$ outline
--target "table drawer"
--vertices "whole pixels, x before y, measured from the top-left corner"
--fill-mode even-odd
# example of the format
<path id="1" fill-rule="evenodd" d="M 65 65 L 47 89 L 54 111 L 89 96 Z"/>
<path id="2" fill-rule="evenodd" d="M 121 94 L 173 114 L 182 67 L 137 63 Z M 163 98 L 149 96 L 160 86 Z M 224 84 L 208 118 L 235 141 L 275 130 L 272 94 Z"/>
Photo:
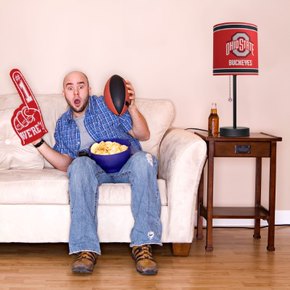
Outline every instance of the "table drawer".
<path id="1" fill-rule="evenodd" d="M 270 157 L 271 142 L 215 142 L 214 155 L 216 157 Z"/>

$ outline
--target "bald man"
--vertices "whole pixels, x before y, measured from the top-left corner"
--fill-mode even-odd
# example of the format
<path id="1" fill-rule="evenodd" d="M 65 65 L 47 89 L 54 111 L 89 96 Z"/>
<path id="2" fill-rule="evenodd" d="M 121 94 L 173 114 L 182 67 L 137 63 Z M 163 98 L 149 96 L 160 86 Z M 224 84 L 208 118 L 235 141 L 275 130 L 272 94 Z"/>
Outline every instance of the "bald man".
<path id="1" fill-rule="evenodd" d="M 67 74 L 63 81 L 63 94 L 70 108 L 58 119 L 55 130 L 55 144 L 53 149 L 41 139 L 35 141 L 34 145 L 39 151 L 55 168 L 67 172 L 69 180 L 69 186 L 71 217 L 69 244 L 69 254 L 76 256 L 71 267 L 74 273 L 92 273 L 98 257 L 101 253 L 99 238 L 97 233 L 98 225 L 97 215 L 98 197 L 98 187 L 104 183 L 131 183 L 131 207 L 134 223 L 130 236 L 131 240 L 132 256 L 135 261 L 137 271 L 144 275 L 152 275 L 157 274 L 158 270 L 156 262 L 153 258 L 151 244 L 161 245 L 162 226 L 160 219 L 161 208 L 159 191 L 157 183 L 157 159 L 149 153 L 143 151 L 139 142 L 150 139 L 150 132 L 145 118 L 139 111 L 135 102 L 135 90 L 130 82 L 126 80 L 126 87 L 130 96 L 130 104 L 126 113 L 121 116 L 114 115 L 107 107 L 104 101 L 104 97 L 91 96 L 91 90 L 87 76 L 82 72 L 74 71 Z M 126 139 L 130 142 L 133 154 L 119 172 L 113 173 L 107 173 L 91 159 L 79 152 L 86 152 L 93 143 L 112 138 Z"/>

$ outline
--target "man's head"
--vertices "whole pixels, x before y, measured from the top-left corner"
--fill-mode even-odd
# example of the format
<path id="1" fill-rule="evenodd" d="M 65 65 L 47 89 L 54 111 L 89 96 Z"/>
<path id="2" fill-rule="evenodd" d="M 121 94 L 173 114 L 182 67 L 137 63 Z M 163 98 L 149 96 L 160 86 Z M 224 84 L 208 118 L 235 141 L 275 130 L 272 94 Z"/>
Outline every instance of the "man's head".
<path id="1" fill-rule="evenodd" d="M 68 104 L 72 110 L 75 117 L 79 117 L 79 116 L 83 115 L 87 107 L 91 88 L 90 89 L 89 82 L 87 76 L 83 73 L 79 71 L 75 71 L 68 73 L 65 77 L 63 81 L 63 94 Z"/>

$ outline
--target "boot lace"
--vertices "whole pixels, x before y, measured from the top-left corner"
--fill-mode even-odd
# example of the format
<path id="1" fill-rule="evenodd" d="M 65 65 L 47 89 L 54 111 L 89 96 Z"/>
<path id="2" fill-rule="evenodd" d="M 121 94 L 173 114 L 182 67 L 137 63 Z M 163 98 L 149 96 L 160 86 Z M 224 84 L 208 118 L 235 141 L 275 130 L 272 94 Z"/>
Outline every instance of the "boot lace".
<path id="1" fill-rule="evenodd" d="M 153 258 L 151 246 L 147 245 L 143 245 L 143 246 L 134 247 L 133 250 L 133 255 L 136 261 L 138 261 L 144 259 L 154 260 Z"/>
<path id="2" fill-rule="evenodd" d="M 90 261 L 94 263 L 96 261 L 97 255 L 96 253 L 92 252 L 81 252 L 77 254 L 76 261 L 80 261 L 84 259 L 90 260 Z"/>

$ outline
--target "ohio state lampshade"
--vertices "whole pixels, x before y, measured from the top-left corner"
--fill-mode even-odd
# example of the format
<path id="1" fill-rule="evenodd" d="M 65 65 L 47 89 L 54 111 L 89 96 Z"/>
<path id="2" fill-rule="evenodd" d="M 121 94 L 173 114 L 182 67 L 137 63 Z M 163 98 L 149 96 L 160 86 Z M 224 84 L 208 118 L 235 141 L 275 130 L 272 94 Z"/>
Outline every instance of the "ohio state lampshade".
<path id="1" fill-rule="evenodd" d="M 217 24 L 213 27 L 213 75 L 258 75 L 258 47 L 257 26 L 251 23 L 239 22 L 229 22 Z"/>

